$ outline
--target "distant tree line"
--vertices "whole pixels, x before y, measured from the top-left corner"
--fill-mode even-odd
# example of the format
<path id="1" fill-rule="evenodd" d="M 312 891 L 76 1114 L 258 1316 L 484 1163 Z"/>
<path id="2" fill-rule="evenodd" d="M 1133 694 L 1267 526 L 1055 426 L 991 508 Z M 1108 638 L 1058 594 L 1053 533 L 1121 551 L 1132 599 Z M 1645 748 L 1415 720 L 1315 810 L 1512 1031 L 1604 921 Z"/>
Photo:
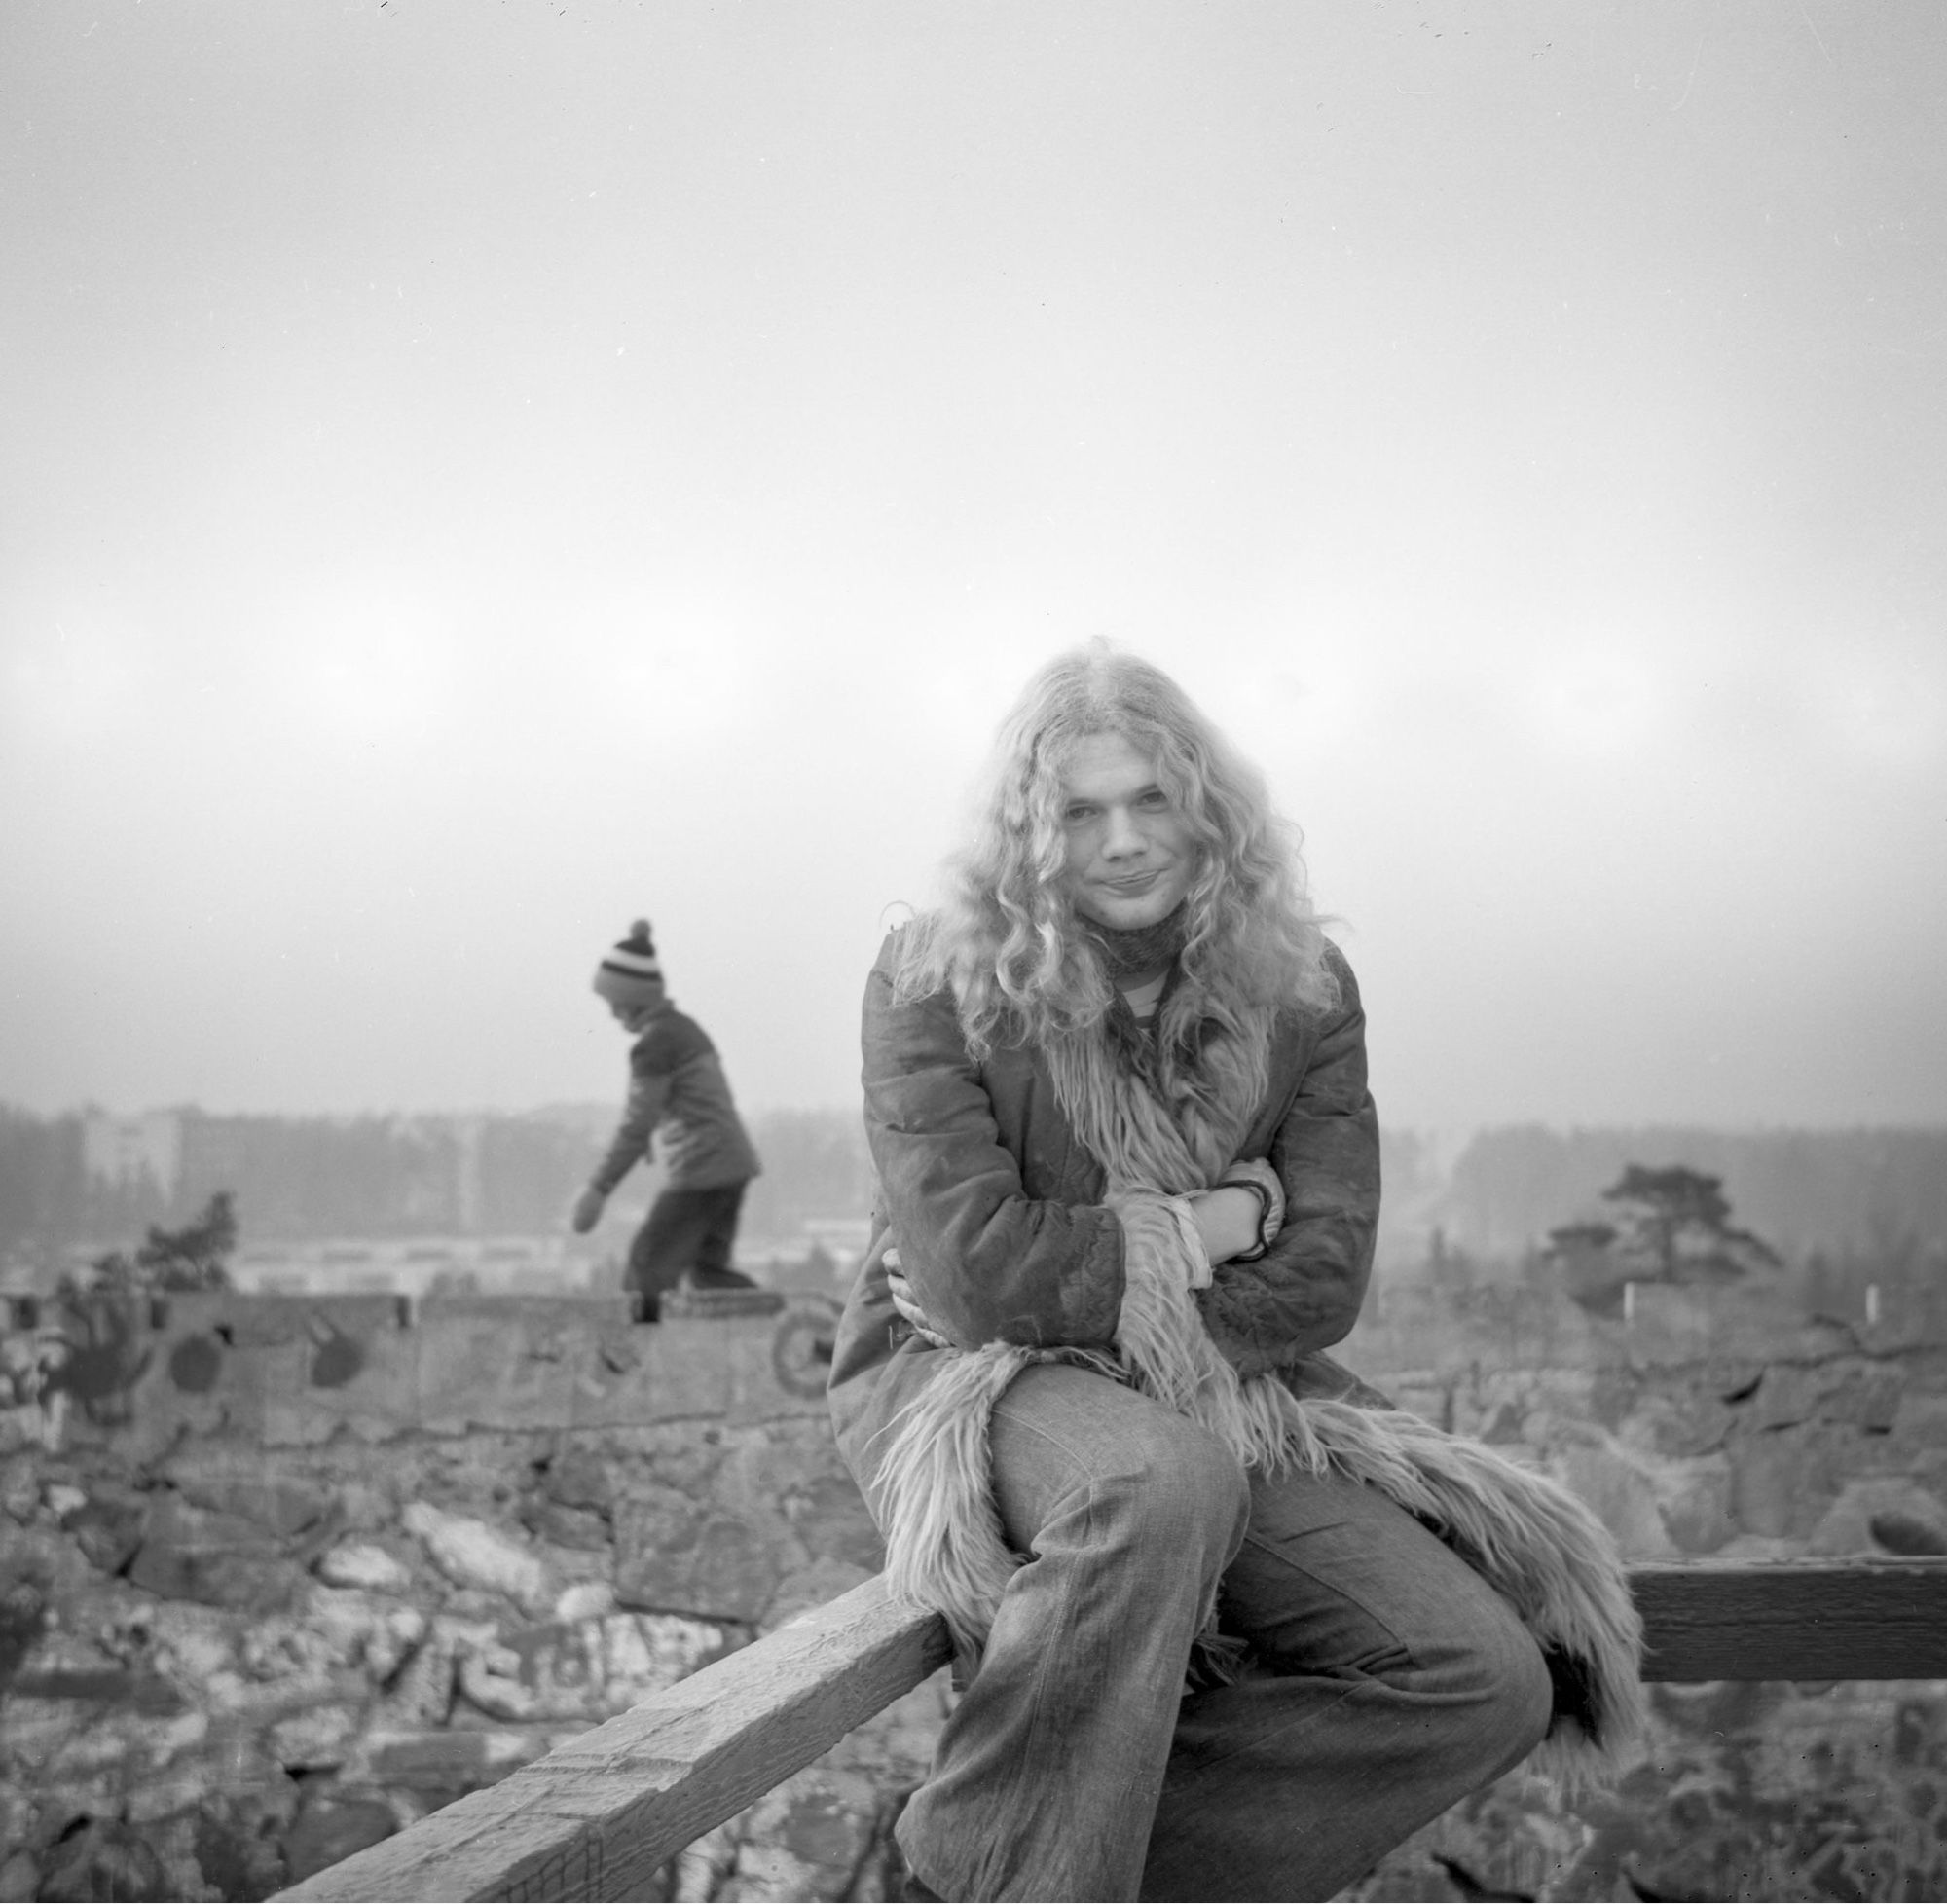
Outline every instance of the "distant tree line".
<path id="1" fill-rule="evenodd" d="M 89 1171 L 86 1113 L 44 1117 L 0 1105 L 0 1258 L 114 1246 L 151 1226 L 185 1226 L 221 1191 L 249 1242 L 425 1235 L 536 1235 L 562 1228 L 568 1205 L 600 1155 L 616 1117 L 613 1107 L 570 1107 L 526 1114 L 394 1117 L 220 1117 L 187 1109 L 177 1114 L 174 1181 L 165 1184 L 142 1172 L 117 1177 Z M 860 1117 L 842 1111 L 780 1111 L 751 1119 L 764 1169 L 747 1197 L 744 1229 L 752 1237 L 789 1237 L 809 1218 L 862 1218 L 870 1212 L 871 1177 Z M 650 1181 L 646 1171 L 633 1186 L 645 1195 Z"/>
<path id="2" fill-rule="evenodd" d="M 174 1182 L 90 1174 L 83 1114 L 45 1117 L 0 1105 L 0 1256 L 115 1247 L 152 1226 L 182 1227 L 225 1190 L 247 1243 L 421 1235 L 552 1233 L 614 1126 L 615 1107 L 598 1104 L 481 1116 L 311 1117 L 178 1113 Z M 1616 1222 L 1605 1193 L 1631 1166 L 1682 1169 L 1716 1180 L 1749 1230 L 1830 1285 L 1835 1303 L 1867 1279 L 1933 1273 L 1947 1240 L 1947 1130 L 1719 1132 L 1660 1129 L 1556 1130 L 1517 1125 L 1479 1131 L 1448 1169 L 1431 1142 L 1411 1131 L 1383 1132 L 1389 1262 L 1414 1239 L 1438 1232 L 1443 1263 L 1520 1261 L 1563 1227 Z M 792 1237 L 807 1220 L 865 1217 L 873 1182 L 860 1116 L 850 1109 L 759 1112 L 751 1124 L 765 1168 L 747 1195 L 744 1233 L 752 1239 Z M 646 1174 L 625 1188 L 646 1195 Z"/>
<path id="3" fill-rule="evenodd" d="M 1422 1228 L 1438 1225 L 1450 1244 L 1479 1258 L 1516 1259 L 1561 1226 L 1614 1220 L 1605 1192 L 1632 1167 L 1680 1167 L 1719 1183 L 1743 1224 L 1795 1263 L 1818 1254 L 1833 1262 L 1914 1261 L 1947 1241 L 1947 1129 L 1790 1130 L 1732 1132 L 1668 1127 L 1559 1130 L 1533 1125 L 1484 1128 L 1463 1149 L 1445 1183 L 1425 1192 L 1414 1215 Z M 1388 1197 L 1404 1187 L 1389 1181 Z"/>

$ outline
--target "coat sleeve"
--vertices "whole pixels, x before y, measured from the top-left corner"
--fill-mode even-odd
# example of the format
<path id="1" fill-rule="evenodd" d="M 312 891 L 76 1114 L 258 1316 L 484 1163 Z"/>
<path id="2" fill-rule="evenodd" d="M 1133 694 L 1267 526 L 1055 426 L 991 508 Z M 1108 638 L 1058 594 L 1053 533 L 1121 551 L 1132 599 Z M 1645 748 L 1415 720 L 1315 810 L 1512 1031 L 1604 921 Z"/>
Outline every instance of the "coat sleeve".
<path id="1" fill-rule="evenodd" d="M 1367 1083 L 1365 1016 L 1351 970 L 1335 949 L 1330 955 L 1341 985 L 1341 1004 L 1320 1029 L 1291 1109 L 1272 1139 L 1269 1158 L 1288 1199 L 1284 1226 L 1264 1259 L 1217 1265 L 1212 1286 L 1198 1298 L 1210 1336 L 1241 1374 L 1248 1376 L 1288 1365 L 1343 1339 L 1358 1317 L 1372 1270 L 1380 1190 L 1378 1117 Z"/>
<path id="2" fill-rule="evenodd" d="M 605 1195 L 610 1194 L 635 1165 L 647 1155 L 653 1134 L 661 1121 L 670 1096 L 671 1076 L 645 1038 L 632 1050 L 630 1084 L 623 1117 L 607 1150 L 591 1180 L 591 1187 Z"/>
<path id="3" fill-rule="evenodd" d="M 1107 1346 L 1115 1331 L 1123 1293 L 1122 1234 L 1117 1218 L 1105 1207 L 1033 1198 L 1024 1193 L 1018 1159 L 1006 1146 L 977 1067 L 967 1051 L 950 996 L 898 1002 L 883 956 L 867 982 L 863 1039 L 865 1121 L 891 1244 L 932 1325 L 963 1349 L 996 1340 L 1031 1346 Z"/>

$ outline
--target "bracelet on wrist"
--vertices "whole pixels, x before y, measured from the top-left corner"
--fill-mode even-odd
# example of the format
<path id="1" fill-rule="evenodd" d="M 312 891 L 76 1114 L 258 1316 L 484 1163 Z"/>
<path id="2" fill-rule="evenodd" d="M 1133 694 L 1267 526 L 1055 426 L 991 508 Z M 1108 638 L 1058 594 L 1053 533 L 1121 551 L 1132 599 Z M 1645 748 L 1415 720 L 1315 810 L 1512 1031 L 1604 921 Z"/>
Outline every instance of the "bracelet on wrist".
<path id="1" fill-rule="evenodd" d="M 1250 1249 L 1233 1255 L 1230 1260 L 1235 1262 L 1251 1262 L 1261 1259 L 1267 1252 L 1268 1244 L 1266 1232 L 1270 1222 L 1271 1204 L 1268 1193 L 1261 1184 L 1250 1178 L 1240 1178 L 1226 1181 L 1220 1188 L 1229 1188 L 1246 1190 L 1255 1197 L 1259 1208 L 1256 1228 L 1257 1240 Z"/>

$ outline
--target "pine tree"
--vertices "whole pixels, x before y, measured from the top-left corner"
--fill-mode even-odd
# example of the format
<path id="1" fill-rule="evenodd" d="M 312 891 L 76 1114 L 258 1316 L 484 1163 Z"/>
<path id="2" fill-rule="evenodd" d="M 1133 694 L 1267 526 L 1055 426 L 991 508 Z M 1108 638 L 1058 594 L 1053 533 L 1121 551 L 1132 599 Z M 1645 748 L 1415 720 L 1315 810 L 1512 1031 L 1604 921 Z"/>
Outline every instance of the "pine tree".
<path id="1" fill-rule="evenodd" d="M 1721 1179 L 1675 1165 L 1655 1169 L 1630 1163 L 1619 1181 L 1600 1193 L 1618 1208 L 1618 1234 L 1611 1247 L 1632 1280 L 1681 1283 L 1727 1282 L 1742 1279 L 1753 1269 L 1778 1267 L 1780 1255 L 1754 1233 L 1733 1225 Z"/>

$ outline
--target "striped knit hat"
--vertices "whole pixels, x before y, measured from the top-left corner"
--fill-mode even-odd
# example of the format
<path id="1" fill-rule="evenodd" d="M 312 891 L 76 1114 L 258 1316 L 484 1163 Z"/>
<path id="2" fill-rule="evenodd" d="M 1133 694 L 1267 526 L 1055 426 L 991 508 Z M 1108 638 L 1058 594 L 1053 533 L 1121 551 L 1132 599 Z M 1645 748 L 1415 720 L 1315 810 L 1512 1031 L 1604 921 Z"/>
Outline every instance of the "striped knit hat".
<path id="1" fill-rule="evenodd" d="M 660 1004 L 667 994 L 646 919 L 635 921 L 626 939 L 618 942 L 603 959 L 594 977 L 593 989 L 611 1003 L 630 1008 Z"/>

